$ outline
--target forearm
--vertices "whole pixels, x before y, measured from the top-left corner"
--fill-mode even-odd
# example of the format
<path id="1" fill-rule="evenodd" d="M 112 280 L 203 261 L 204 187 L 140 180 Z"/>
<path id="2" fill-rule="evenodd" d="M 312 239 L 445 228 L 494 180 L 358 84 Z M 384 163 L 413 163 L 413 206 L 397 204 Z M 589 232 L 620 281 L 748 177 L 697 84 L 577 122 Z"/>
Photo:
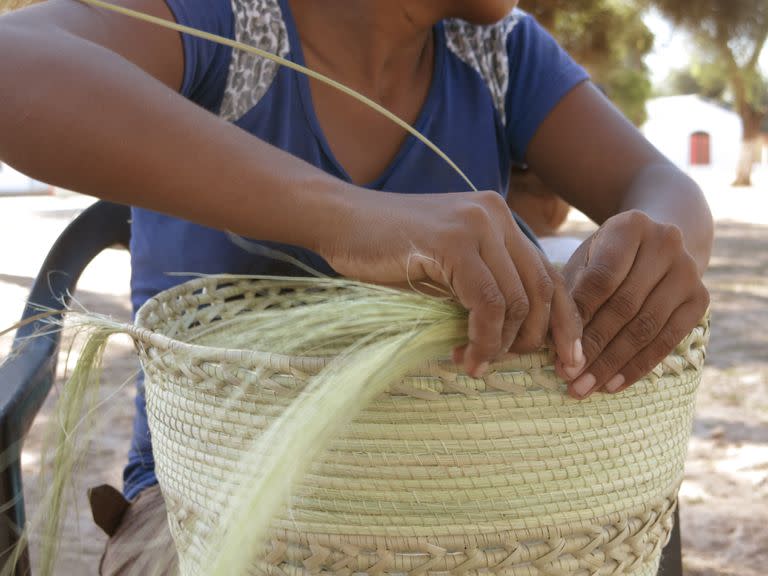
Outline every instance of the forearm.
<path id="1" fill-rule="evenodd" d="M 152 209 L 233 232 L 317 249 L 323 231 L 334 231 L 339 212 L 357 190 L 201 109 L 115 53 L 53 28 L 43 31 L 4 23 L 0 29 L 0 77 L 11 80 L 0 83 L 0 158 L 36 178 L 94 196 Z"/>
<path id="2" fill-rule="evenodd" d="M 706 270 L 711 253 L 713 238 L 713 225 L 712 216 L 707 203 L 698 185 L 673 165 L 664 161 L 648 165 L 639 172 L 624 196 L 619 211 L 636 209 L 644 212 L 656 221 L 677 226 L 681 230 L 687 251 L 694 259 L 701 275 Z"/>

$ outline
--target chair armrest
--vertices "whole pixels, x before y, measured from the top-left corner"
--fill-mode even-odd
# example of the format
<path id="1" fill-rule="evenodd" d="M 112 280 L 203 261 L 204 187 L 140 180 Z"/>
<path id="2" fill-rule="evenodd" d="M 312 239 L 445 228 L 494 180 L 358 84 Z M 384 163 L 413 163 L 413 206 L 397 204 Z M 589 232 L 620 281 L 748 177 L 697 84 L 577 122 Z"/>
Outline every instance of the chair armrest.
<path id="1" fill-rule="evenodd" d="M 127 247 L 130 239 L 130 208 L 100 200 L 89 207 L 67 226 L 52 247 L 37 276 L 21 320 L 33 318 L 39 311 L 40 306 L 54 310 L 63 310 L 69 303 L 80 275 L 91 260 L 106 248 L 121 244 Z M 16 333 L 10 358 L 0 366 L 0 448 L 6 448 L 21 440 L 26 433 L 50 388 L 61 333 L 53 330 L 44 320 L 36 320 L 20 328 Z"/>
<path id="2" fill-rule="evenodd" d="M 0 366 L 0 453 L 2 457 L 0 468 L 0 504 L 10 504 L 2 513 L 0 527 L 0 568 L 4 563 L 10 549 L 18 539 L 18 528 L 25 523 L 20 461 L 22 442 L 53 383 L 60 340 L 60 332 L 41 319 L 35 319 L 17 330 L 9 357 Z M 33 319 L 41 307 L 62 312 L 70 302 L 80 275 L 93 258 L 105 249 L 115 245 L 128 246 L 130 239 L 130 207 L 99 201 L 87 208 L 66 227 L 50 250 L 36 278 L 21 320 Z M 24 555 L 16 570 L 17 574 L 27 574 L 28 558 Z"/>

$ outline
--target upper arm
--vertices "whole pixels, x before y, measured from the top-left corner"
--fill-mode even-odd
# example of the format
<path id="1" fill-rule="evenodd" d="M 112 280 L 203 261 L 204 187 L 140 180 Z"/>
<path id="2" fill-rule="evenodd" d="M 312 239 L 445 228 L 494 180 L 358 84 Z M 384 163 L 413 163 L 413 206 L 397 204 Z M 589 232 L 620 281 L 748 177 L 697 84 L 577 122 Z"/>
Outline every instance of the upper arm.
<path id="1" fill-rule="evenodd" d="M 20 23 L 61 31 L 101 46 L 123 57 L 169 87 L 204 105 L 214 106 L 214 93 L 221 92 L 226 76 L 231 49 L 212 42 L 193 37 L 105 9 L 97 8 L 75 0 L 49 0 L 49 1 L 9 15 Z M 231 38 L 233 34 L 233 16 L 229 0 L 115 0 L 116 4 L 163 19 Z"/>
<path id="2" fill-rule="evenodd" d="M 506 41 L 506 56 L 508 60 L 508 78 L 504 104 L 504 122 L 513 162 L 525 162 L 530 142 L 540 125 L 560 100 L 576 86 L 588 78 L 587 74 L 530 15 L 524 14 L 508 34 Z"/>
<path id="3" fill-rule="evenodd" d="M 527 163 L 548 188 L 600 223 L 620 210 L 624 195 L 641 168 L 651 163 L 667 162 L 664 158 L 587 79 L 587 75 L 556 42 L 553 38 L 530 17 L 525 17 L 510 34 L 508 41 L 509 67 L 509 86 L 506 97 L 506 129 L 513 160 Z"/>
<path id="4" fill-rule="evenodd" d="M 593 85 L 587 82 L 576 87 L 557 104 L 540 124 L 528 147 L 527 158 L 529 165 L 546 184 L 571 204 L 598 222 L 602 222 L 619 211 L 625 194 L 630 188 L 633 181 L 643 168 L 651 164 L 668 163 L 665 157 L 653 147 Z"/>
<path id="5" fill-rule="evenodd" d="M 51 0 L 4 16 L 20 25 L 30 26 L 50 32 L 63 32 L 101 46 L 122 56 L 168 86 L 179 91 L 184 74 L 184 56 L 181 38 L 179 33 L 112 12 L 95 8 L 75 0 Z M 164 0 L 120 0 L 115 3 L 174 22 L 174 16 Z"/>

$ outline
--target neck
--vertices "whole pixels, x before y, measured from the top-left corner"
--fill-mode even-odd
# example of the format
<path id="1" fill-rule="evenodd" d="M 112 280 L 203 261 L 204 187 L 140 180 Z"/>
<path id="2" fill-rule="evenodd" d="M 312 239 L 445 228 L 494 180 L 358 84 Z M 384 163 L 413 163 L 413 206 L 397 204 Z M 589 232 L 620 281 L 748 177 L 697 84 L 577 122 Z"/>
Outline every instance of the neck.
<path id="1" fill-rule="evenodd" d="M 382 96 L 395 87 L 398 82 L 421 73 L 426 64 L 431 63 L 432 49 L 432 27 L 445 16 L 439 2 L 425 0 L 420 2 L 393 0 L 290 0 L 291 6 L 307 60 L 333 77 L 350 85 L 366 86 L 368 91 Z"/>

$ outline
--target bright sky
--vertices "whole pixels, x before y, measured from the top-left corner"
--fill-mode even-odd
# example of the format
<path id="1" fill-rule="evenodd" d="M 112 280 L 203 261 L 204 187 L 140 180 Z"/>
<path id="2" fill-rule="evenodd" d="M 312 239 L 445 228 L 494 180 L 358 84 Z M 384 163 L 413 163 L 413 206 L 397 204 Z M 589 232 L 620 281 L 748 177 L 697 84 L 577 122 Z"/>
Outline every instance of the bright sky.
<path id="1" fill-rule="evenodd" d="M 654 11 L 645 16 L 645 22 L 656 36 L 654 50 L 647 56 L 646 61 L 651 70 L 653 83 L 657 84 L 663 80 L 671 70 L 683 67 L 689 62 L 691 53 L 691 43 L 685 31 L 675 29 L 662 17 Z M 768 45 L 762 50 L 760 62 L 763 69 L 768 71 Z"/>

